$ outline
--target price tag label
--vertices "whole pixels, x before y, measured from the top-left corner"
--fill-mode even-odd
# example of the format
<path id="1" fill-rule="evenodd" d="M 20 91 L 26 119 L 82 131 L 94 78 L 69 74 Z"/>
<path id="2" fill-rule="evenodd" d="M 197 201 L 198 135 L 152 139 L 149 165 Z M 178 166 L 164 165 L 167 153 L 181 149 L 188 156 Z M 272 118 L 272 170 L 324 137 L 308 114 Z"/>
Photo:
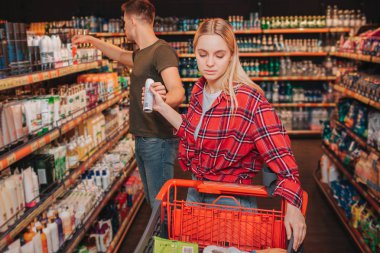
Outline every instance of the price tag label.
<path id="1" fill-rule="evenodd" d="M 40 138 L 42 139 L 38 140 L 39 146 L 42 147 L 46 145 L 46 141 L 45 138 Z"/>
<path id="2" fill-rule="evenodd" d="M 36 151 L 39 147 L 38 142 L 32 142 L 30 145 L 32 152 Z"/>
<path id="3" fill-rule="evenodd" d="M 17 161 L 16 156 L 16 155 L 17 154 L 13 153 L 9 155 L 6 160 L 7 160 L 9 166 L 10 165 L 14 163 Z"/>
<path id="4" fill-rule="evenodd" d="M 32 81 L 33 79 L 32 83 L 35 83 L 39 81 L 38 76 L 37 74 L 33 74 L 32 77 Z"/>

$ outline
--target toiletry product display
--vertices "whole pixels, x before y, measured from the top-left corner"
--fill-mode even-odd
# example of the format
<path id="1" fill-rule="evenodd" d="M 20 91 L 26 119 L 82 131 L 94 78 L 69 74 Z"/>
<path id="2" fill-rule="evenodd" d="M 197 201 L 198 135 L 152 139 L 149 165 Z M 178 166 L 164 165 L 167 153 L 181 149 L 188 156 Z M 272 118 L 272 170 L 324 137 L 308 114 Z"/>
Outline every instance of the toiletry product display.
<path id="1" fill-rule="evenodd" d="M 338 104 L 338 118 L 339 122 L 343 123 L 346 127 L 350 129 L 360 137 L 366 139 L 368 135 L 368 112 L 369 108 L 365 105 L 352 99 L 342 99 Z"/>
<path id="2" fill-rule="evenodd" d="M 358 94 L 377 102 L 380 102 L 380 79 L 378 76 L 368 75 L 364 73 L 353 72 L 347 71 L 340 77 L 339 85 L 353 91 Z"/>
<path id="3" fill-rule="evenodd" d="M 41 135 L 47 132 L 53 128 L 61 125 L 102 103 L 112 99 L 117 95 L 121 93 L 121 84 L 116 73 L 103 73 L 99 74 L 94 74 L 82 75 L 78 77 L 78 84 L 66 85 L 59 85 L 57 89 L 49 89 L 50 93 L 57 95 L 47 95 L 35 96 L 25 99 L 1 103 L 0 110 L 1 124 L 0 128 L 1 132 L 0 148 L 7 145 L 16 143 L 30 135 Z"/>
<path id="4" fill-rule="evenodd" d="M 330 103 L 334 102 L 334 96 L 332 87 L 328 83 L 324 83 L 321 89 L 320 85 L 312 88 L 307 85 L 301 85 L 294 82 L 280 82 L 277 81 L 273 82 L 258 82 L 258 83 L 265 93 L 265 96 L 268 101 L 272 103 Z"/>
<path id="5" fill-rule="evenodd" d="M 363 234 L 365 243 L 375 252 L 378 244 L 378 234 L 380 230 L 379 226 L 380 220 L 368 203 L 360 195 L 352 184 L 341 175 L 337 170 L 334 163 L 325 155 L 321 156 L 320 164 L 322 177 L 320 182 L 327 184 L 331 191 L 332 195 L 338 206 L 341 209 L 353 228 L 358 230 Z M 364 170 L 370 171 L 372 166 L 379 166 L 380 162 L 377 157 L 372 154 L 368 158 L 371 160 L 367 160 L 367 154 L 363 151 L 360 158 L 355 167 L 355 173 L 362 171 L 359 173 L 365 173 Z"/>
<path id="6" fill-rule="evenodd" d="M 134 153 L 134 143 L 130 135 L 121 140 L 110 150 L 99 159 L 97 163 L 83 173 L 80 178 L 75 187 L 66 192 L 64 196 L 55 202 L 50 204 L 50 206 L 28 226 L 22 236 L 22 241 L 25 245 L 19 247 L 24 247 L 27 243 L 32 242 L 34 246 L 35 253 L 56 252 L 70 239 L 72 235 L 86 223 L 86 219 L 91 215 L 92 211 L 96 208 L 115 182 L 121 176 L 123 172 L 131 163 Z M 25 194 L 29 194 L 27 187 L 33 187 L 33 177 L 37 178 L 37 176 L 30 167 L 21 174 L 15 174 L 8 178 L 6 182 L 1 181 L 0 186 L 2 190 L 0 201 L 5 204 L 8 200 L 11 206 L 1 206 L 0 210 L 4 215 L 1 217 L 9 217 L 13 208 L 19 210 L 23 204 L 28 205 L 27 196 L 25 196 L 25 201 L 21 203 L 16 202 L 20 197 L 19 192 L 23 194 L 17 187 L 24 182 L 17 182 L 16 180 L 24 179 Z M 120 211 L 123 215 L 133 204 L 134 196 L 143 191 L 141 180 L 137 172 L 133 172 L 123 184 L 122 190 L 118 194 L 126 193 L 125 204 L 121 200 Z M 7 188 L 13 183 L 15 189 L 14 193 Z M 29 170 L 31 174 L 30 176 L 25 173 Z M 116 221 L 120 222 L 117 214 Z M 15 197 L 15 201 L 10 200 Z M 14 219 L 19 216 L 15 215 Z M 115 199 L 115 207 L 117 198 Z M 7 225 L 11 225 L 8 221 Z M 122 218 L 126 216 L 120 216 Z"/>
<path id="7" fill-rule="evenodd" d="M 376 57 L 380 56 L 380 28 L 376 28 L 374 29 L 370 29 L 354 37 L 344 37 L 342 36 L 340 40 L 338 46 L 339 44 L 338 51 L 340 52 L 349 53 L 353 53 L 372 56 Z"/>
<path id="8" fill-rule="evenodd" d="M 114 196 L 104 208 L 99 215 L 97 220 L 82 241 L 77 250 L 80 252 L 94 248 L 96 248 L 97 252 L 107 252 L 112 241 L 122 228 L 121 226 L 127 217 L 135 203 L 136 199 L 142 192 L 143 187 L 142 184 L 141 179 L 137 170 L 135 170 L 123 184 L 123 187 Z"/>
<path id="9" fill-rule="evenodd" d="M 71 45 L 71 38 L 61 38 L 58 34 L 50 35 L 28 35 L 26 30 L 27 24 L 21 23 L 15 23 L 4 21 L 0 21 L 0 38 L 1 44 L 0 63 L 0 79 L 11 76 L 30 73 L 36 71 L 56 69 L 82 63 L 95 61 L 103 59 L 100 51 L 89 45 L 80 44 L 76 46 Z"/>

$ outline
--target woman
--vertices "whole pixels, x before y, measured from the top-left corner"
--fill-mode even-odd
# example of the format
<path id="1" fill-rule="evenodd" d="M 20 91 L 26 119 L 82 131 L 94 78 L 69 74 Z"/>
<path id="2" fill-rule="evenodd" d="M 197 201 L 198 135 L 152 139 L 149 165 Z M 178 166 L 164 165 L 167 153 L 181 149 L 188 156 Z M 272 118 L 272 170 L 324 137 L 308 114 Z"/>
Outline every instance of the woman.
<path id="1" fill-rule="evenodd" d="M 300 210 L 302 203 L 302 191 L 299 180 L 298 168 L 290 147 L 290 141 L 281 122 L 272 107 L 266 99 L 260 87 L 251 81 L 242 68 L 239 59 L 236 39 L 231 26 L 225 20 L 217 18 L 208 20 L 201 24 L 195 35 L 194 42 L 194 49 L 199 69 L 202 76 L 194 86 L 191 96 L 187 115 L 180 115 L 164 102 L 161 90 L 151 88 L 155 100 L 153 109 L 163 115 L 176 130 L 176 134 L 181 138 L 179 152 L 179 160 L 183 169 L 190 170 L 198 180 L 203 180 L 227 182 L 242 184 L 251 184 L 252 179 L 262 168 L 264 163 L 277 174 L 278 180 L 273 194 L 281 196 L 287 201 L 287 210 L 284 221 L 288 240 L 293 233 L 294 239 L 293 247 L 296 251 L 305 238 L 306 230 L 305 220 Z M 208 202 L 207 197 L 198 195 L 193 191 L 189 191 L 188 199 Z M 255 206 L 251 199 L 238 199 L 243 206 Z"/>

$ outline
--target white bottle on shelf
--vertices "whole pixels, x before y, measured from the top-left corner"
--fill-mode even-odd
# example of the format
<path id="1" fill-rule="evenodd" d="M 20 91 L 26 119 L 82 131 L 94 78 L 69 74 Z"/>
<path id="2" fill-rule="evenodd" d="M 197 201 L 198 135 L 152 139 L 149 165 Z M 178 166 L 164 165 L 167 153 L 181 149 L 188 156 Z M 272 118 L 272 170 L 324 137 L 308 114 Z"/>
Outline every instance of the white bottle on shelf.
<path id="1" fill-rule="evenodd" d="M 43 226 L 43 232 L 46 236 L 47 243 L 48 253 L 53 253 L 53 248 L 52 235 L 51 231 L 46 222 L 45 220 L 42 224 Z"/>
<path id="2" fill-rule="evenodd" d="M 65 207 L 62 212 L 60 212 L 59 216 L 61 219 L 62 220 L 63 232 L 66 239 L 70 234 L 71 236 L 72 231 L 71 216 L 70 212 L 69 211 L 68 207 Z"/>
<path id="3" fill-rule="evenodd" d="M 59 249 L 59 242 L 58 227 L 55 221 L 54 222 L 54 218 L 50 217 L 49 220 L 49 224 L 46 226 L 49 228 L 51 237 L 52 245 L 52 249 L 53 253 L 57 252 Z"/>
<path id="4" fill-rule="evenodd" d="M 40 54 L 41 62 L 41 66 L 42 70 L 46 70 L 48 69 L 49 61 L 49 57 L 48 53 L 49 49 L 48 47 L 49 47 L 48 43 L 47 36 L 44 36 L 40 39 L 39 44 Z"/>

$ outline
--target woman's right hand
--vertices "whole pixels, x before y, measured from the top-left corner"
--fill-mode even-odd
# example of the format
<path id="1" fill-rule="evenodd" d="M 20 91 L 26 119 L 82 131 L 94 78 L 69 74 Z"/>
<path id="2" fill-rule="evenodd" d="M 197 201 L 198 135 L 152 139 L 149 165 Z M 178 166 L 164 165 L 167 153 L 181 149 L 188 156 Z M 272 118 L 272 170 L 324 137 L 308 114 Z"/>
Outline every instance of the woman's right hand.
<path id="1" fill-rule="evenodd" d="M 160 82 L 154 82 L 150 87 L 150 91 L 152 92 L 153 96 L 153 110 L 158 111 L 160 111 L 165 103 L 166 97 L 166 89 L 164 85 Z M 145 87 L 143 87 L 142 90 L 142 103 L 144 103 L 145 93 Z"/>
<path id="2" fill-rule="evenodd" d="M 72 43 L 76 45 L 76 44 L 87 43 L 91 43 L 91 38 L 93 38 L 92 36 L 86 35 L 75 35 L 72 39 Z"/>

